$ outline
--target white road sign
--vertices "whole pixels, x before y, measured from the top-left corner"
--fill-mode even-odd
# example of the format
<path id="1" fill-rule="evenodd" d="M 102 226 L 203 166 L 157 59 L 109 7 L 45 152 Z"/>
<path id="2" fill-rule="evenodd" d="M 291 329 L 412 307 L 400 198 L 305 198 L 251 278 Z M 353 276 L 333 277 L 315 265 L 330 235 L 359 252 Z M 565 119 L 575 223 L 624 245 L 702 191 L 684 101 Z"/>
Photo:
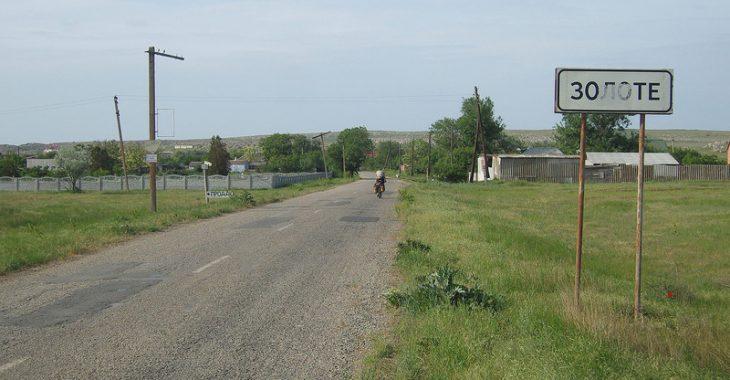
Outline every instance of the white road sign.
<path id="1" fill-rule="evenodd" d="M 600 69 L 557 68 L 555 74 L 555 113 L 584 113 L 671 114 L 673 110 L 673 69 L 647 70 Z"/>
<path id="2" fill-rule="evenodd" d="M 207 191 L 206 193 L 206 197 L 211 198 L 230 198 L 233 194 L 232 192 L 228 191 Z"/>
<path id="3" fill-rule="evenodd" d="M 146 154 L 145 158 L 145 162 L 149 164 L 150 163 L 157 163 L 157 154 Z"/>

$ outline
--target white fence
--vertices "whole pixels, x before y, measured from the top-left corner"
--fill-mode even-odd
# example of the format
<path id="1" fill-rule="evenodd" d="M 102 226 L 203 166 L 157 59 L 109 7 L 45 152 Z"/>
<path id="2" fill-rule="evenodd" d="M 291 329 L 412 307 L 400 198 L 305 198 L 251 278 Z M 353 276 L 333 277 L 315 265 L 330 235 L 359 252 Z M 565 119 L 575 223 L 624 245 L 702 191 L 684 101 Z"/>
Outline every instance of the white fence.
<path id="1" fill-rule="evenodd" d="M 288 173 L 284 174 L 270 173 L 243 175 L 214 175 L 208 176 L 208 190 L 258 189 L 276 188 L 326 177 L 324 172 L 317 173 Z M 72 189 L 70 178 L 64 178 L 44 177 L 40 178 L 28 177 L 0 177 L 0 191 L 59 191 Z M 190 175 L 186 176 L 170 174 L 157 177 L 157 189 L 162 190 L 172 189 L 199 190 L 204 190 L 204 177 L 200 175 Z M 84 177 L 77 180 L 77 188 L 86 191 L 115 191 L 124 190 L 124 177 L 116 176 L 104 176 L 102 177 Z M 149 176 L 138 176 L 130 175 L 128 178 L 130 190 L 141 190 L 148 189 L 150 181 Z"/>

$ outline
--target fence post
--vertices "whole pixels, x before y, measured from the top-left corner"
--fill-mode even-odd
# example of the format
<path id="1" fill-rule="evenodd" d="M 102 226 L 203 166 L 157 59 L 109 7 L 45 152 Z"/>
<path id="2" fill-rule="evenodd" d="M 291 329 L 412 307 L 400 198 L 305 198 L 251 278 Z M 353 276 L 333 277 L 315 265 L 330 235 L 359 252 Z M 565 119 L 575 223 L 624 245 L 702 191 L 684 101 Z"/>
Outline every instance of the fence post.
<path id="1" fill-rule="evenodd" d="M 15 185 L 16 191 L 20 191 L 19 184 L 19 178 L 17 177 L 15 177 Z"/>
<path id="2" fill-rule="evenodd" d="M 186 176 L 184 176 L 184 189 L 187 190 L 188 188 L 188 177 Z"/>
<path id="3" fill-rule="evenodd" d="M 40 191 L 40 183 L 39 178 L 36 178 L 35 181 L 35 191 L 38 192 Z"/>
<path id="4" fill-rule="evenodd" d="M 103 178 L 100 176 L 99 178 L 98 176 L 99 191 L 103 191 Z"/>
<path id="5" fill-rule="evenodd" d="M 145 176 L 143 175 L 140 176 L 141 186 L 141 190 L 144 190 L 145 188 Z"/>
<path id="6" fill-rule="evenodd" d="M 56 179 L 57 185 L 57 191 L 61 191 L 61 180 L 58 176 Z"/>
<path id="7" fill-rule="evenodd" d="M 166 186 L 167 182 L 166 180 L 167 176 L 166 174 L 163 174 L 163 185 L 162 189 L 165 190 L 166 190 Z"/>
<path id="8" fill-rule="evenodd" d="M 249 190 L 252 190 L 253 188 L 253 175 L 251 172 L 249 175 Z"/>
<path id="9" fill-rule="evenodd" d="M 227 190 L 230 190 L 231 188 L 231 177 L 230 172 L 227 176 Z"/>

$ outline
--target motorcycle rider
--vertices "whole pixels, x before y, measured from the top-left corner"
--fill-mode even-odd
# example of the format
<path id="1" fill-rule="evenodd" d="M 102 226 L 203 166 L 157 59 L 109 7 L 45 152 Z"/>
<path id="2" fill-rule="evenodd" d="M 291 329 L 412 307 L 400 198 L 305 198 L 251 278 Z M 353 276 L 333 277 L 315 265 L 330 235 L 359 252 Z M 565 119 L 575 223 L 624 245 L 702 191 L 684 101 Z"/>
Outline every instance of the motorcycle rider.
<path id="1" fill-rule="evenodd" d="M 382 170 L 378 170 L 376 173 L 376 179 L 375 184 L 376 190 L 378 187 L 382 187 L 382 191 L 384 192 L 385 190 L 385 186 L 386 180 L 384 172 Z"/>

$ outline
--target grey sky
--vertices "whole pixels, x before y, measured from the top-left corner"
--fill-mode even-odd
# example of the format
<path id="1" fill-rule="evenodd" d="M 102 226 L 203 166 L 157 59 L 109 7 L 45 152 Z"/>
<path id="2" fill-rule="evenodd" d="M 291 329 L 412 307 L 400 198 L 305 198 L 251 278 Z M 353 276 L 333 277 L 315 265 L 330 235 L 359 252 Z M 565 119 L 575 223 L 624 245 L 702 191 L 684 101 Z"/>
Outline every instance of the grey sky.
<path id="1" fill-rule="evenodd" d="M 514 1 L 215 1 L 5 0 L 0 17 L 0 143 L 46 142 L 116 138 L 112 96 L 119 93 L 126 139 L 145 139 L 147 131 L 147 61 L 144 51 L 150 44 L 187 58 L 182 62 L 158 58 L 158 107 L 176 109 L 176 138 L 207 138 L 214 134 L 233 136 L 279 132 L 309 132 L 341 129 L 361 124 L 377 130 L 426 130 L 435 119 L 458 114 L 461 99 L 470 95 L 474 85 L 494 100 L 496 109 L 510 129 L 548 129 L 560 118 L 553 113 L 553 77 L 555 66 L 584 67 L 674 68 L 675 72 L 675 115 L 648 117 L 648 128 L 729 129 L 727 87 L 730 83 L 730 1 Z M 160 133 L 169 133 L 169 114 L 161 115 Z"/>

